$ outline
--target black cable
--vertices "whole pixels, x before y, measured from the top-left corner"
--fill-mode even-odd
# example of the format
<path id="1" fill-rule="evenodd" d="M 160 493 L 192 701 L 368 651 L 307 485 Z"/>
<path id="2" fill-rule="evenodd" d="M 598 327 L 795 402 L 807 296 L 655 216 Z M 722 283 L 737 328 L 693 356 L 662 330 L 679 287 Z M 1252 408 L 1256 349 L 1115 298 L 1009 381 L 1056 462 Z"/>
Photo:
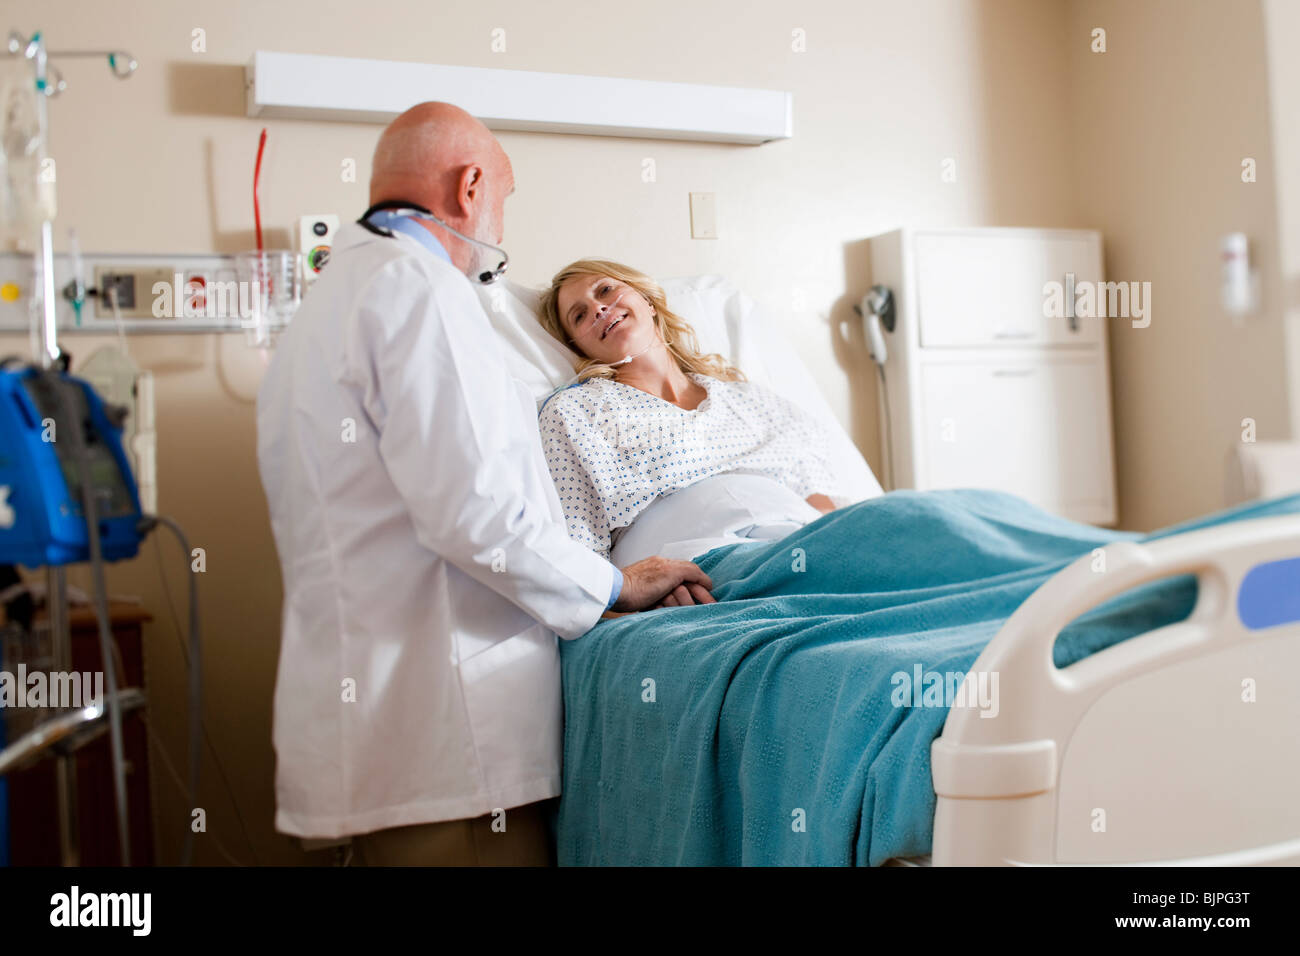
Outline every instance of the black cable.
<path id="1" fill-rule="evenodd" d="M 146 713 L 142 711 L 143 719 L 149 738 L 156 748 L 159 757 L 170 775 L 178 790 L 184 798 L 193 802 L 184 782 L 173 766 L 167 754 L 167 750 L 152 725 Z M 219 853 L 232 865 L 245 868 L 246 864 L 234 858 L 214 833 L 207 833 Z"/>
<path id="2" fill-rule="evenodd" d="M 255 865 L 260 865 L 256 849 L 248 832 L 247 825 L 220 756 L 205 721 L 203 721 L 203 738 L 231 804 L 243 836 L 252 855 Z M 182 658 L 188 668 L 190 657 L 182 638 L 183 632 L 173 600 L 169 581 L 163 567 L 163 559 L 159 539 L 155 538 L 155 546 L 158 559 L 159 572 L 164 594 Z"/>
<path id="3" fill-rule="evenodd" d="M 192 801 L 198 800 L 202 739 L 202 672 L 201 631 L 197 587 L 197 573 L 190 564 L 189 620 L 189 686 L 190 702 L 189 725 L 190 789 Z M 164 516 L 148 515 L 142 517 L 139 527 L 141 534 L 149 532 L 158 524 L 165 526 L 176 536 L 186 557 L 191 554 L 189 543 L 183 531 L 175 521 Z M 182 855 L 182 866 L 189 866 L 192 862 L 194 835 L 192 819 L 187 819 Z"/>

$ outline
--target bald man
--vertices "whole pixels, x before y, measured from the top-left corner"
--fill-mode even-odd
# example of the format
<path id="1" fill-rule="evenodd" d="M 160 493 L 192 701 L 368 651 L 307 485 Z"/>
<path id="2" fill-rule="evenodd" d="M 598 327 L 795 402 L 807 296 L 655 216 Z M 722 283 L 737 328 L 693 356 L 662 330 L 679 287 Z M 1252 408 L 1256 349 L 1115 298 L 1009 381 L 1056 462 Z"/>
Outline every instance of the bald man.
<path id="1" fill-rule="evenodd" d="M 369 211 L 338 233 L 330 260 L 280 341 L 258 396 L 258 456 L 284 582 L 281 649 L 274 702 L 278 830 L 298 837 L 329 840 L 352 837 L 355 861 L 368 864 L 545 864 L 553 862 L 548 819 L 560 790 L 562 711 L 557 636 L 576 640 L 605 615 L 653 607 L 671 593 L 678 603 L 711 602 L 709 578 L 693 563 L 653 558 L 620 570 L 570 539 L 540 448 L 534 399 L 510 374 L 471 280 L 491 273 L 499 260 L 485 244 L 502 242 L 504 199 L 515 189 L 511 163 L 485 126 L 450 103 L 424 103 L 399 116 L 381 135 L 374 157 Z"/>

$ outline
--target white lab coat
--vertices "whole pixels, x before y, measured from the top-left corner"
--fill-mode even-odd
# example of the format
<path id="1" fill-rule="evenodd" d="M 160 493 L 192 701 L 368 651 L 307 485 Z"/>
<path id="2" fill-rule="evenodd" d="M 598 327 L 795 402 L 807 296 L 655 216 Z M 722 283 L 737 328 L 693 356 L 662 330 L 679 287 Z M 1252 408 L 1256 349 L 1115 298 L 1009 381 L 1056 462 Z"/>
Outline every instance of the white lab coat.
<path id="1" fill-rule="evenodd" d="M 560 669 L 555 635 L 577 638 L 595 624 L 609 601 L 613 566 L 570 539 L 540 448 L 534 399 L 507 373 L 498 342 L 469 279 L 408 236 L 379 237 L 351 223 L 339 231 L 331 259 L 279 343 L 258 395 L 258 458 L 283 574 L 284 593 L 280 661 L 273 703 L 278 831 L 306 837 L 332 837 L 412 824 L 470 817 L 559 795 L 562 728 Z"/>

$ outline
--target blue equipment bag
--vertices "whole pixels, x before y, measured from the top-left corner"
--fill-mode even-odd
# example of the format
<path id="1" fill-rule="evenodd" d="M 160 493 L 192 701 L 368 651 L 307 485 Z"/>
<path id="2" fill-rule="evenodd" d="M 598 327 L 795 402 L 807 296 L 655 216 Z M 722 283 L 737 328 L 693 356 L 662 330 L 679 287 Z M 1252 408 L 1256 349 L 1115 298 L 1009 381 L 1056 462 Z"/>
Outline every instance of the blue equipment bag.
<path id="1" fill-rule="evenodd" d="M 122 442 L 122 429 L 111 420 L 103 402 L 87 382 L 62 372 L 25 366 L 0 368 L 0 563 L 20 564 L 28 568 L 90 561 L 89 540 L 84 516 L 75 429 L 80 427 L 94 495 L 103 559 L 113 561 L 136 556 L 140 540 L 141 510 L 136 486 Z"/>

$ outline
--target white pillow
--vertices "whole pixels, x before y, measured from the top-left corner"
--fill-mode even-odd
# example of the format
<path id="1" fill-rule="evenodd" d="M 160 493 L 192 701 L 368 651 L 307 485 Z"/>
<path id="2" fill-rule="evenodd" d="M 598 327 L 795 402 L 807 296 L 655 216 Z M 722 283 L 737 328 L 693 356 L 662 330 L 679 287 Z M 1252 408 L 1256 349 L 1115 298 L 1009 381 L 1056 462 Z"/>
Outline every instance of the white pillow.
<path id="1" fill-rule="evenodd" d="M 722 354 L 748 377 L 782 395 L 828 426 L 831 436 L 831 465 L 844 484 L 846 500 L 835 501 L 841 505 L 881 495 L 882 488 L 851 439 L 835 417 L 802 361 L 753 301 L 722 276 L 708 275 L 662 280 L 669 308 L 693 326 L 703 352 Z M 577 380 L 574 371 L 579 357 L 549 335 L 537 320 L 541 292 L 504 279 L 487 286 L 473 284 L 493 325 L 506 346 L 504 356 L 513 375 L 528 386 L 539 404 L 556 389 Z"/>
<path id="2" fill-rule="evenodd" d="M 539 404 L 558 387 L 574 380 L 575 354 L 548 334 L 538 320 L 541 292 L 507 280 L 499 280 L 489 286 L 471 282 L 479 296 L 489 319 L 505 345 L 504 355 L 507 366 L 515 378 L 526 384 Z"/>

